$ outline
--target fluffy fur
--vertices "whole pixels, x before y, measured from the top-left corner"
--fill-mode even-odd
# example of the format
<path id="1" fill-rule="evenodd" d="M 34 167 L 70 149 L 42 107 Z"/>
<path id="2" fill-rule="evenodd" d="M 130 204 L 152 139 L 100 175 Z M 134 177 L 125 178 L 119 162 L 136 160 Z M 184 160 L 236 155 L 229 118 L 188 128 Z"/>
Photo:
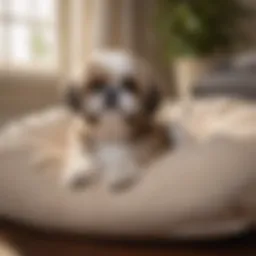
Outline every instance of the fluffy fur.
<path id="1" fill-rule="evenodd" d="M 168 148 L 168 133 L 166 129 L 156 122 L 155 116 L 161 97 L 159 86 L 156 76 L 146 63 L 126 52 L 120 51 L 105 51 L 92 54 L 83 71 L 76 79 L 68 84 L 66 90 L 66 101 L 68 105 L 73 112 L 73 124 L 70 130 L 69 141 L 69 150 L 67 153 L 67 160 L 63 178 L 64 184 L 70 186 L 84 185 L 90 181 L 100 173 L 104 173 L 106 179 L 112 188 L 126 187 L 135 182 L 141 173 L 140 168 L 146 165 L 157 156 Z"/>

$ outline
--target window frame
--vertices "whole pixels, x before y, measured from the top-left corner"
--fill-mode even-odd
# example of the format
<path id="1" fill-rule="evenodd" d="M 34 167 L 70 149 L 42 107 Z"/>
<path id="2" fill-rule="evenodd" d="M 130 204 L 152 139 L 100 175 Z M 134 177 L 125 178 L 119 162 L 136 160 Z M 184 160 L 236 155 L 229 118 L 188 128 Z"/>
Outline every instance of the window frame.
<path id="1" fill-rule="evenodd" d="M 14 77 L 15 79 L 20 76 L 25 77 L 38 77 L 38 79 L 42 78 L 46 76 L 52 78 L 59 77 L 61 73 L 66 72 L 67 68 L 68 56 L 67 51 L 69 47 L 67 30 L 69 13 L 69 5 L 71 0 L 56 0 L 56 26 L 53 28 L 56 32 L 56 57 L 56 66 L 54 67 L 46 65 L 40 65 L 36 66 L 30 65 L 13 65 L 8 63 L 0 63 L 0 77 Z M 4 22 L 9 22 L 22 20 L 22 23 L 33 23 L 32 26 L 44 26 L 51 25 L 51 21 L 40 21 L 36 18 L 31 17 L 14 17 L 11 15 L 3 14 L 1 18 Z M 5 0 L 3 1 L 9 1 Z"/>

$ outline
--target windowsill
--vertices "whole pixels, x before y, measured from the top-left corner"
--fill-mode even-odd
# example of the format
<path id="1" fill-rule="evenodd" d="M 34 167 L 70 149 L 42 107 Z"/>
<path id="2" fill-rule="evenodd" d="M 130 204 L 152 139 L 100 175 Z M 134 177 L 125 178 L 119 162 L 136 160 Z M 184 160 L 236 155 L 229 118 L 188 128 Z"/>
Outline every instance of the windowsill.
<path id="1" fill-rule="evenodd" d="M 60 71 L 56 68 L 36 67 L 20 67 L 22 66 L 16 67 L 6 67 L 0 66 L 0 79 L 5 79 L 12 80 L 12 79 L 16 80 L 20 78 L 23 79 L 42 80 L 54 80 L 58 79 L 62 76 L 61 75 Z"/>

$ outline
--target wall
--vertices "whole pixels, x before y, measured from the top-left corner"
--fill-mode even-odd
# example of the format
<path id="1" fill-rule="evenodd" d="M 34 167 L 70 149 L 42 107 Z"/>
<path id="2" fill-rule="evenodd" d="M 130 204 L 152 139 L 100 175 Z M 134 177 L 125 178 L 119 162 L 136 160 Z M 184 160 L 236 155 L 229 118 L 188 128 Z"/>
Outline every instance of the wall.
<path id="1" fill-rule="evenodd" d="M 57 78 L 52 77 L 39 79 L 39 77 L 29 78 L 25 76 L 7 77 L 0 76 L 0 121 L 1 123 L 7 119 L 22 115 L 26 113 L 31 112 L 51 106 L 59 102 L 59 98 L 58 93 L 57 86 L 59 83 Z"/>

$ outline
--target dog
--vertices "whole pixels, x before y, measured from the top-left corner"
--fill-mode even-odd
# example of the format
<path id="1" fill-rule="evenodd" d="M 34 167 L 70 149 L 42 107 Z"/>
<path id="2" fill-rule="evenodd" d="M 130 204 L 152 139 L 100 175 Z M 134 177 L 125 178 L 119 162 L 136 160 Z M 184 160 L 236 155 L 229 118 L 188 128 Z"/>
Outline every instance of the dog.
<path id="1" fill-rule="evenodd" d="M 4 238 L 2 237 L 0 237 L 0 255 L 3 256 L 21 256 L 21 254 L 17 252 L 16 248 Z"/>
<path id="2" fill-rule="evenodd" d="M 72 124 L 69 131 L 68 148 L 63 176 L 63 183 L 72 187 L 84 186 L 102 173 L 110 187 L 115 189 L 127 187 L 136 182 L 142 173 L 142 169 L 168 149 L 170 144 L 168 128 L 157 122 L 155 117 L 163 97 L 157 76 L 146 62 L 130 53 L 125 51 L 106 50 L 93 53 L 85 65 L 85 69 L 69 82 L 65 88 L 65 102 L 72 114 Z"/>

